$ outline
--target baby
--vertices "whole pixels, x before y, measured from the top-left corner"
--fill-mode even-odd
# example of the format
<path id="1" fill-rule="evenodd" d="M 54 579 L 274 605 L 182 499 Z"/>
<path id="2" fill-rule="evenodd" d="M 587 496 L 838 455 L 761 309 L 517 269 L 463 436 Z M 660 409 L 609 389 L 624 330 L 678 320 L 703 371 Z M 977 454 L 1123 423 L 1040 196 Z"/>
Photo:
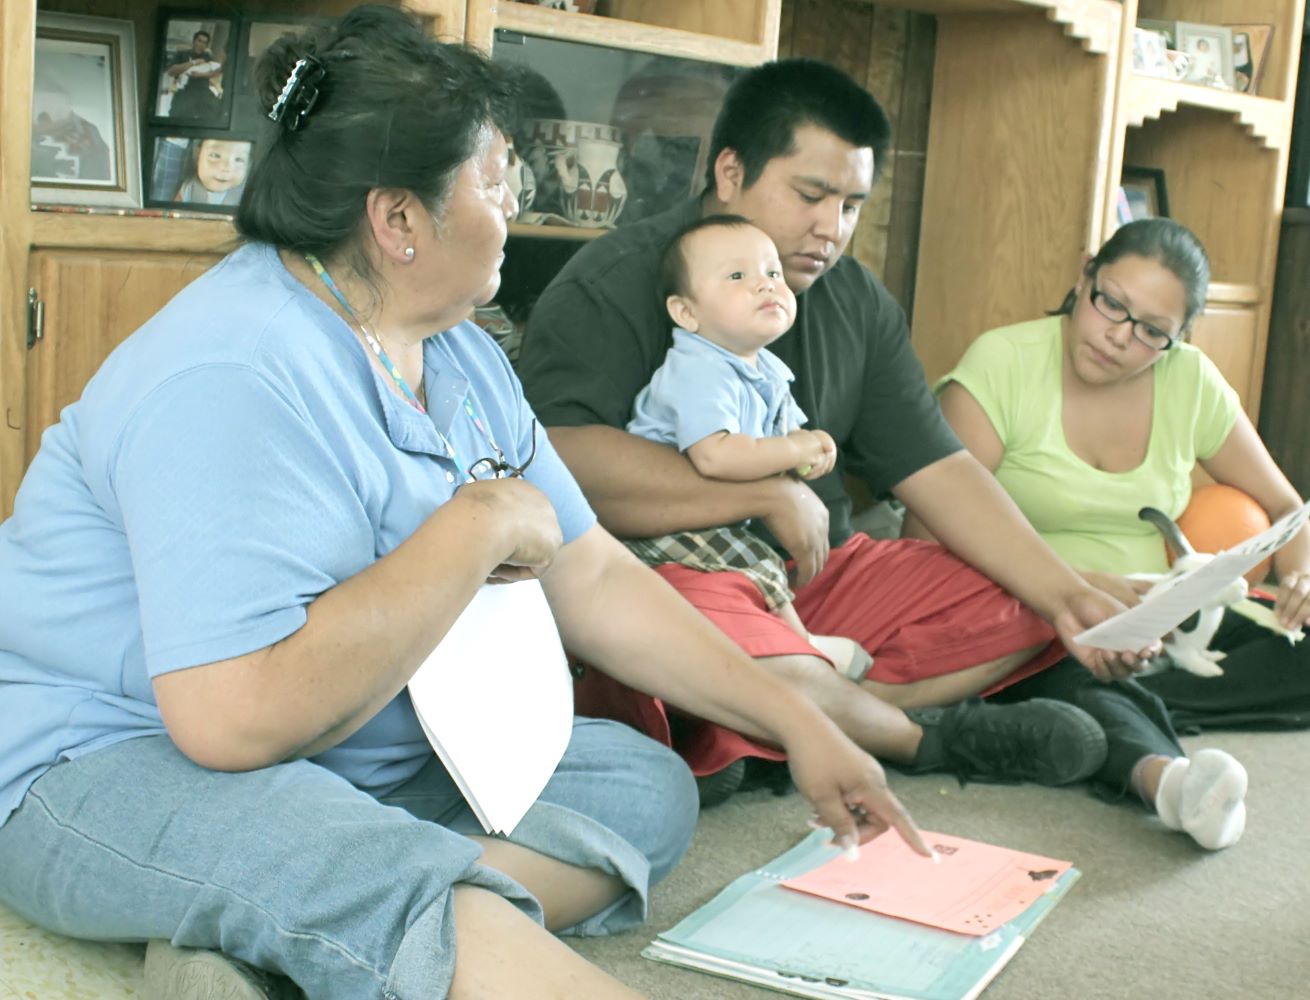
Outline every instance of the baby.
<path id="1" fill-rule="evenodd" d="M 217 205 L 237 205 L 241 199 L 248 170 L 252 143 L 247 141 L 205 138 L 192 141 L 190 154 L 191 172 L 181 183 L 173 201 Z"/>
<path id="2" fill-rule="evenodd" d="M 787 331 L 795 320 L 796 298 L 783 279 L 778 252 L 769 237 L 741 216 L 717 215 L 697 220 L 673 235 L 661 263 L 661 285 L 675 329 L 673 346 L 635 402 L 629 432 L 683 450 L 703 477 L 747 482 L 787 473 L 812 480 L 831 472 L 836 462 L 836 446 L 827 432 L 801 428 L 807 420 L 790 394 L 791 371 L 765 347 Z M 676 562 L 706 572 L 737 571 L 749 577 L 761 591 L 767 606 L 851 679 L 863 679 L 873 661 L 851 638 L 810 635 L 794 609 L 786 568 L 780 556 L 744 523 L 627 542 L 630 548 L 649 565 Z"/>

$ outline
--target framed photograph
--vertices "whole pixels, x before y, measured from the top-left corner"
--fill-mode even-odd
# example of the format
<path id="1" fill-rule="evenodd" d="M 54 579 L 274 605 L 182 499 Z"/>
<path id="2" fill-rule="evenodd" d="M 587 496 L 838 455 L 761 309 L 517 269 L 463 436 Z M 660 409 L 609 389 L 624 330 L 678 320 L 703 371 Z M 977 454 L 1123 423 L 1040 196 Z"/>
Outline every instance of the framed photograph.
<path id="1" fill-rule="evenodd" d="M 1233 65 L 1233 31 L 1226 26 L 1182 22 L 1178 22 L 1176 48 L 1188 54 L 1189 58 L 1183 81 L 1191 83 L 1231 90 L 1236 89 Z"/>
<path id="2" fill-rule="evenodd" d="M 1233 33 L 1233 54 L 1235 90 L 1248 93 L 1257 93 L 1264 67 L 1266 63 L 1274 30 L 1274 24 L 1247 23 L 1226 25 Z"/>
<path id="3" fill-rule="evenodd" d="M 226 214 L 234 214 L 243 192 L 254 151 L 254 141 L 224 133 L 208 135 L 180 135 L 158 132 L 152 138 L 148 179 L 147 204 Z"/>
<path id="4" fill-rule="evenodd" d="M 1156 32 L 1164 36 L 1167 48 L 1172 49 L 1177 49 L 1177 29 L 1178 21 L 1140 18 L 1136 22 L 1137 28 Z"/>
<path id="5" fill-rule="evenodd" d="M 1132 69 L 1134 73 L 1161 78 L 1173 78 L 1173 71 L 1168 56 L 1168 47 L 1165 35 L 1161 32 L 1137 26 L 1133 32 Z"/>
<path id="6" fill-rule="evenodd" d="M 297 35 L 314 25 L 330 23 L 331 19 L 289 15 L 266 19 L 247 19 L 242 22 L 236 65 L 230 80 L 234 95 L 232 129 L 252 134 L 261 127 L 265 117 L 257 92 L 255 71 L 259 59 L 273 42 L 286 35 Z"/>
<path id="7" fill-rule="evenodd" d="M 1165 175 L 1162 169 L 1156 168 L 1124 165 L 1121 174 L 1119 213 L 1121 223 L 1140 219 L 1166 217 L 1169 213 Z"/>
<path id="8" fill-rule="evenodd" d="M 160 47 L 156 61 L 157 68 L 151 108 L 151 121 L 198 128 L 227 129 L 230 121 L 231 96 L 226 85 L 226 70 L 231 64 L 235 47 L 237 22 L 233 17 L 210 16 L 194 11 L 164 11 L 161 19 L 159 35 Z"/>
<path id="9" fill-rule="evenodd" d="M 141 197 L 133 25 L 130 21 L 38 11 L 35 39 L 31 135 L 31 199 L 38 203 L 87 205 L 110 207 L 141 207 Z"/>

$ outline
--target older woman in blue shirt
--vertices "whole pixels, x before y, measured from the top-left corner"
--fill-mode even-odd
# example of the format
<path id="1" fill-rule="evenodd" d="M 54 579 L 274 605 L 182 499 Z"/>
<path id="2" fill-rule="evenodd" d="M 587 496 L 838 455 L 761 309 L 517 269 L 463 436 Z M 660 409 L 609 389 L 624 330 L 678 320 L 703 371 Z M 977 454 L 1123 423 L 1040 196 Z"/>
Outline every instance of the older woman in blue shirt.
<path id="1" fill-rule="evenodd" d="M 866 839 L 891 826 L 928 852 L 873 761 L 843 737 L 816 707 L 761 671 L 604 531 L 535 422 L 503 354 L 465 317 L 497 291 L 507 222 L 516 207 L 505 183 L 504 89 L 494 68 L 474 52 L 434 43 L 398 10 L 369 8 L 271 47 L 259 69 L 261 93 L 276 125 L 237 214 L 248 243 L 186 289 L 115 352 L 43 441 L 0 538 L 0 901 L 54 931 L 90 938 L 148 940 L 147 993 L 156 996 L 281 995 L 263 969 L 287 975 L 313 1000 L 368 997 L 636 997 L 546 932 L 604 933 L 642 920 L 649 886 L 673 867 L 690 842 L 697 792 L 685 766 L 668 750 L 614 723 L 579 718 L 555 775 L 509 838 L 487 837 L 429 746 L 405 690 L 409 678 L 486 582 L 540 579 L 566 646 L 627 683 L 785 748 L 798 786 L 841 839 Z"/>

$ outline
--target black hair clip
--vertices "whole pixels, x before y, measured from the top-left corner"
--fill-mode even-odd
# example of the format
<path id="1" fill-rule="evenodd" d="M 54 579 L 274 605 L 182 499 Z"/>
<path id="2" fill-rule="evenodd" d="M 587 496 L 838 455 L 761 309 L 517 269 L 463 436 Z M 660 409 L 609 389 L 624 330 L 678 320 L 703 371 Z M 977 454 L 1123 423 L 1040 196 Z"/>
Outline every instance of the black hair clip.
<path id="1" fill-rule="evenodd" d="M 317 58 L 311 55 L 297 60 L 282 90 L 267 117 L 275 123 L 280 122 L 286 117 L 286 126 L 293 131 L 299 128 L 305 118 L 313 108 L 319 96 L 319 84 L 325 74 L 324 64 Z"/>

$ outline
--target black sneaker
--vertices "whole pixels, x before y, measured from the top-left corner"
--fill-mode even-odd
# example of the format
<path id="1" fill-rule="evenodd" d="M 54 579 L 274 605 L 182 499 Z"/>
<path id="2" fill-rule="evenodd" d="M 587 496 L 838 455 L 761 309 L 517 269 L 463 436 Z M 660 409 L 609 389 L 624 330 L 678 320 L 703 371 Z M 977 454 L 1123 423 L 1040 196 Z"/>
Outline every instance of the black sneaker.
<path id="1" fill-rule="evenodd" d="M 700 809 L 706 809 L 718 805 L 725 801 L 740 788 L 746 773 L 746 759 L 738 759 L 719 771 L 696 778 L 699 793 Z"/>
<path id="2" fill-rule="evenodd" d="M 1016 783 L 1028 781 L 1057 787 L 1086 779 L 1102 768 L 1108 751 L 1105 734 L 1100 724 L 1082 709 L 1061 701 L 1037 698 L 1010 704 L 993 704 L 974 698 L 956 705 L 907 711 L 907 715 L 923 728 L 923 737 L 915 759 L 905 770 L 911 773 L 949 771 L 961 779 L 997 783 Z"/>

